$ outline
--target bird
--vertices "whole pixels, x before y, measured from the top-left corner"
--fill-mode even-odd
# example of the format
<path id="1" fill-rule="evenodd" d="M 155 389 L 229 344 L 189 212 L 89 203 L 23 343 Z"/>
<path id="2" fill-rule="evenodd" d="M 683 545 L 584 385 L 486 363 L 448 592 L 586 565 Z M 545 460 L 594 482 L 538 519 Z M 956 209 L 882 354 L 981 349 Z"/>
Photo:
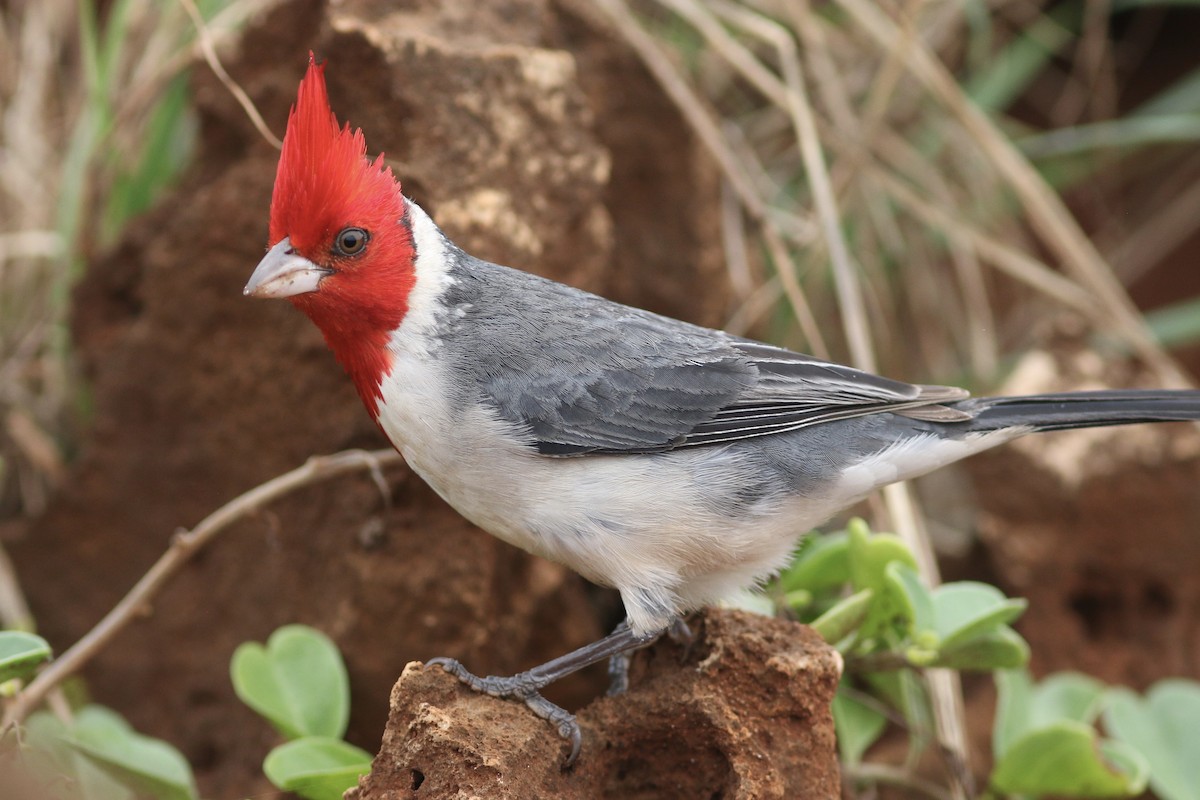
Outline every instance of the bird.
<path id="1" fill-rule="evenodd" d="M 453 658 L 430 659 L 474 690 L 523 702 L 569 742 L 568 766 L 580 753 L 581 733 L 574 716 L 541 696 L 546 685 L 604 658 L 627 664 L 628 654 L 673 628 L 690 612 L 761 582 L 787 565 L 799 537 L 888 483 L 909 479 L 1029 433 L 1133 423 L 1200 419 L 1200 390 L 1109 390 L 975 399 L 961 388 L 906 383 L 614 302 L 563 284 L 474 257 L 456 246 L 418 205 L 406 197 L 382 154 L 371 160 L 362 130 L 339 124 L 329 102 L 322 64 L 311 54 L 287 122 L 270 205 L 268 249 L 243 290 L 248 297 L 287 299 L 315 323 L 375 422 L 413 470 L 467 520 L 509 544 L 560 564 L 620 593 L 626 616 L 612 634 L 515 676 L 476 676 Z"/>

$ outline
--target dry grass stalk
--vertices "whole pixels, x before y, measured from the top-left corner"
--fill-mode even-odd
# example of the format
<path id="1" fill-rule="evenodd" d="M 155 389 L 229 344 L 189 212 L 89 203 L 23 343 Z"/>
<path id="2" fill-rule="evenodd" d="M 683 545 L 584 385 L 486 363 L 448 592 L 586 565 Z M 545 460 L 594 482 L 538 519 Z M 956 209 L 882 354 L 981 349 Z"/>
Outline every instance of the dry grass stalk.
<path id="1" fill-rule="evenodd" d="M 79 393 L 66 329 L 70 290 L 83 261 L 112 238 L 125 214 L 121 192 L 129 188 L 140 162 L 148 157 L 145 142 L 153 139 L 151 127 L 162 122 L 155 113 L 175 78 L 198 57 L 197 26 L 181 5 L 150 0 L 124 0 L 104 5 L 104 17 L 95 20 L 95 4 L 86 0 L 44 0 L 0 6 L 0 396 L 0 515 L 39 513 L 61 471 L 47 466 L 62 463 L 78 416 Z M 215 64 L 215 47 L 230 38 L 246 20 L 279 0 L 232 0 L 202 26 L 204 55 Z M 181 0 L 190 12 L 200 14 L 192 0 Z M 2 421 L 20 420 L 19 430 Z M 47 458 L 45 444 L 57 452 Z"/>

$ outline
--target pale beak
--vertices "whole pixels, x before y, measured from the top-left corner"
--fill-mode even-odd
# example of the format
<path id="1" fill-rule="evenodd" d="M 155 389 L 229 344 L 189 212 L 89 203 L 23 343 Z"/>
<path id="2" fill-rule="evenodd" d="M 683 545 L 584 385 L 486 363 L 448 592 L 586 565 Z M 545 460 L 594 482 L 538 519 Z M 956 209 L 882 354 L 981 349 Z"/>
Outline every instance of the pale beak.
<path id="1" fill-rule="evenodd" d="M 317 291 L 321 280 L 332 272 L 328 269 L 321 267 L 296 253 L 292 248 L 289 238 L 285 237 L 271 248 L 255 269 L 244 289 L 244 295 L 261 298 L 282 298 Z"/>

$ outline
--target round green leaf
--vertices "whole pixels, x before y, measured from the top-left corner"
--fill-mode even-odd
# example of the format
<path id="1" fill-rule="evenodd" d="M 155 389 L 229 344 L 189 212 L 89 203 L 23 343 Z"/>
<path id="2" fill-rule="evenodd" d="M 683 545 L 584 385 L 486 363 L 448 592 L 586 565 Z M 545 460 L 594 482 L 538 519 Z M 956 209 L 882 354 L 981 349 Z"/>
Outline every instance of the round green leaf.
<path id="1" fill-rule="evenodd" d="M 48 660 L 53 653 L 46 640 L 33 634 L 21 631 L 0 631 L 0 683 L 16 678 L 24 679 L 31 675 L 38 665 Z"/>
<path id="2" fill-rule="evenodd" d="M 288 625 L 276 630 L 270 637 L 265 648 L 257 643 L 243 643 L 234 653 L 231 664 L 231 676 L 235 691 L 240 699 L 270 722 L 281 734 L 290 739 L 309 736 L 340 738 L 345 731 L 349 714 L 349 682 L 345 667 L 337 648 L 323 633 L 302 625 Z"/>
<path id="3" fill-rule="evenodd" d="M 950 646 L 940 645 L 931 665 L 961 670 L 984 671 L 1012 669 L 1025 666 L 1030 659 L 1030 649 L 1024 639 L 1011 628 L 1004 626 Z"/>
<path id="4" fill-rule="evenodd" d="M 1108 742 L 1101 746 L 1095 730 L 1082 722 L 1065 720 L 1028 733 L 1013 742 L 996 766 L 991 777 L 992 788 L 1002 793 L 1040 795 L 1052 794 L 1066 797 L 1099 798 L 1133 797 L 1145 789 L 1147 777 L 1146 763 L 1137 752 L 1119 742 Z"/>
<path id="5" fill-rule="evenodd" d="M 1127 689 L 1110 690 L 1104 717 L 1105 726 L 1109 733 L 1136 749 L 1150 765 L 1150 782 L 1155 794 L 1163 800 L 1200 800 L 1200 683 L 1170 678 L 1155 684 L 1142 699 Z"/>
<path id="6" fill-rule="evenodd" d="M 785 593 L 782 602 L 784 606 L 796 613 L 806 610 L 809 606 L 813 604 L 814 599 L 812 593 L 805 589 L 795 589 Z"/>
<path id="7" fill-rule="evenodd" d="M 272 750 L 264 760 L 263 770 L 268 779 L 281 790 L 294 792 L 310 800 L 341 800 L 343 793 L 358 782 L 358 777 L 370 771 L 372 758 L 369 753 L 340 740 L 322 737 L 305 737 L 284 744 Z"/>
<path id="8" fill-rule="evenodd" d="M 949 647 L 1012 622 L 1025 610 L 1027 603 L 1024 599 L 1008 599 L 997 587 L 977 582 L 965 581 L 945 584 L 934 590 L 932 600 L 936 622 L 936 630 L 944 646 Z"/>
<path id="9" fill-rule="evenodd" d="M 75 750 L 122 783 L 127 784 L 140 795 L 148 795 L 160 800 L 195 800 L 197 794 L 190 767 L 179 751 L 165 742 L 137 733 L 115 712 L 99 706 L 87 706 L 77 714 L 74 725 L 69 731 L 67 740 Z"/>
<path id="10" fill-rule="evenodd" d="M 1092 724 L 1101 706 L 1105 689 L 1103 684 L 1090 676 L 1073 672 L 1054 673 L 1035 686 L 1027 671 L 1020 668 L 997 672 L 995 679 L 998 693 L 998 703 L 993 734 L 993 748 L 997 761 L 1006 751 L 1008 746 L 1026 733 L 1065 720 Z"/>

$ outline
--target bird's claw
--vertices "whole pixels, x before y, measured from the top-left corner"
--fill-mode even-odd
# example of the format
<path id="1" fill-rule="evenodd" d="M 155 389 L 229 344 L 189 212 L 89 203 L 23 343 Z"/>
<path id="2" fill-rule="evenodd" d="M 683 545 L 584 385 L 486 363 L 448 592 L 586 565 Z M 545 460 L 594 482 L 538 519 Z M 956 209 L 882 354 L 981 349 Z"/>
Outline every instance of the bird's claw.
<path id="1" fill-rule="evenodd" d="M 474 691 L 498 698 L 520 700 L 536 715 L 554 726 L 561 737 L 570 743 L 571 749 L 562 768 L 567 769 L 574 764 L 581 750 L 582 738 L 581 731 L 575 716 L 543 697 L 538 691 L 544 684 L 531 678 L 527 672 L 508 677 L 493 676 L 479 677 L 470 672 L 456 659 L 445 657 L 429 659 L 425 664 L 426 669 L 437 665 Z"/>
<path id="2" fill-rule="evenodd" d="M 575 716 L 571 714 L 561 707 L 547 700 L 535 690 L 521 698 L 530 709 L 539 717 L 554 725 L 559 735 L 570 743 L 571 749 L 563 765 L 563 770 L 568 769 L 575 763 L 581 750 L 582 738 L 581 731 Z"/>

